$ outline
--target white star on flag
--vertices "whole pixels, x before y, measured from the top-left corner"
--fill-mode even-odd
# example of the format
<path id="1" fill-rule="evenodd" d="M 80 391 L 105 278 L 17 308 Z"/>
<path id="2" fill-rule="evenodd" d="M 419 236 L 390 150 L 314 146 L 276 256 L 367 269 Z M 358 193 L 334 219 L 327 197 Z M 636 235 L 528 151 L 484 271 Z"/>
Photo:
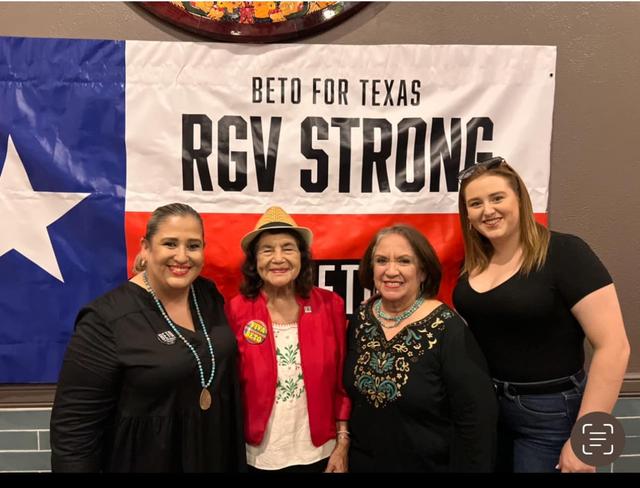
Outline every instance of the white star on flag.
<path id="1" fill-rule="evenodd" d="M 90 194 L 88 193 L 70 193 L 34 191 L 19 155 L 9 135 L 5 161 L 0 176 L 0 214 L 2 218 L 2 231 L 0 235 L 0 257 L 14 249 L 25 257 L 62 282 L 64 281 L 47 228 Z"/>

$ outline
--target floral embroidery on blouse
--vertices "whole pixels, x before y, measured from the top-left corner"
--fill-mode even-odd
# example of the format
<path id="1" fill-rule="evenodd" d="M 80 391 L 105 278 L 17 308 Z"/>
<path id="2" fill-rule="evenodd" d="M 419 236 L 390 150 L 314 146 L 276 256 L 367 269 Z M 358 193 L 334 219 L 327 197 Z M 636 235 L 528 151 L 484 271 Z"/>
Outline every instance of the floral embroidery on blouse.
<path id="1" fill-rule="evenodd" d="M 440 305 L 426 317 L 407 326 L 390 340 L 386 339 L 377 319 L 373 315 L 369 306 L 362 306 L 358 313 L 358 322 L 355 328 L 355 339 L 358 356 L 354 370 L 354 385 L 371 404 L 378 408 L 383 407 L 402 396 L 402 387 L 407 383 L 412 364 L 416 363 L 423 354 L 437 346 L 439 337 L 445 328 L 445 321 L 455 315 L 447 306 Z"/>
<path id="2" fill-rule="evenodd" d="M 277 373 L 278 377 L 276 387 L 276 402 L 280 403 L 285 402 L 291 402 L 300 398 L 305 391 L 301 363 L 299 345 L 297 330 L 297 323 L 289 324 L 278 324 L 274 323 L 273 328 L 276 345 Z"/>

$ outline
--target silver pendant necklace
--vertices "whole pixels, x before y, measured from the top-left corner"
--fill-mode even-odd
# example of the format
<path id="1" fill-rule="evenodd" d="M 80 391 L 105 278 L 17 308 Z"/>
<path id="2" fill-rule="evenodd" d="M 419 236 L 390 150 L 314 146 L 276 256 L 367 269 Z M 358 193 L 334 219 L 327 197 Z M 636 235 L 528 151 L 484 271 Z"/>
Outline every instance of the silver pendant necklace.
<path id="1" fill-rule="evenodd" d="M 199 405 L 202 410 L 207 410 L 210 408 L 212 401 L 211 395 L 208 389 L 213 380 L 216 366 L 214 353 L 211 341 L 207 332 L 196 297 L 193 285 L 190 286 L 191 294 L 198 318 L 199 322 L 207 342 L 211 358 L 212 367 L 210 376 L 207 382 L 205 382 L 204 373 L 202 363 L 194 347 L 185 338 L 179 331 L 165 310 L 150 284 L 146 270 L 143 274 L 143 279 L 148 292 L 150 293 L 159 310 L 166 321 L 173 331 L 184 343 L 191 351 L 196 361 L 199 371 L 202 389 L 199 399 Z"/>

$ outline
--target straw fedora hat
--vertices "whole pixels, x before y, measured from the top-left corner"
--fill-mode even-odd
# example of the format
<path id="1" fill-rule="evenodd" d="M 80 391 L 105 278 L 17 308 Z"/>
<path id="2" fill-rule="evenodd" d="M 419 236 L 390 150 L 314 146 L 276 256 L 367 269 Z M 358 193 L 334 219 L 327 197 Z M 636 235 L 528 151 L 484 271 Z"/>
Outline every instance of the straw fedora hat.
<path id="1" fill-rule="evenodd" d="M 299 227 L 291 216 L 284 211 L 281 207 L 276 206 L 272 206 L 265 211 L 258 221 L 253 231 L 246 234 L 241 241 L 241 248 L 246 252 L 253 240 L 259 236 L 259 234 L 267 230 L 271 230 L 284 229 L 293 230 L 300 234 L 309 247 L 311 246 L 313 235 L 310 229 L 303 227 Z"/>

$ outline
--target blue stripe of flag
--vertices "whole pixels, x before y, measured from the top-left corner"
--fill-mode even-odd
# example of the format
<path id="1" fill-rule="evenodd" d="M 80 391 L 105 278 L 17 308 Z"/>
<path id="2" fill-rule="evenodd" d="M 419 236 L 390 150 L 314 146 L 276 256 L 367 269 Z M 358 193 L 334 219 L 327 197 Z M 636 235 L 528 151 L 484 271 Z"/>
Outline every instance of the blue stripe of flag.
<path id="1" fill-rule="evenodd" d="M 82 192 L 91 194 L 47 229 L 65 282 L 61 282 L 14 250 L 0 256 L 0 383 L 43 383 L 56 382 L 63 355 L 78 311 L 82 305 L 126 280 L 126 254 L 124 234 L 124 213 L 126 168 L 125 133 L 125 42 L 109 41 L 0 37 L 0 171 L 4 163 L 9 135 L 14 143 L 35 191 L 56 192 Z"/>

